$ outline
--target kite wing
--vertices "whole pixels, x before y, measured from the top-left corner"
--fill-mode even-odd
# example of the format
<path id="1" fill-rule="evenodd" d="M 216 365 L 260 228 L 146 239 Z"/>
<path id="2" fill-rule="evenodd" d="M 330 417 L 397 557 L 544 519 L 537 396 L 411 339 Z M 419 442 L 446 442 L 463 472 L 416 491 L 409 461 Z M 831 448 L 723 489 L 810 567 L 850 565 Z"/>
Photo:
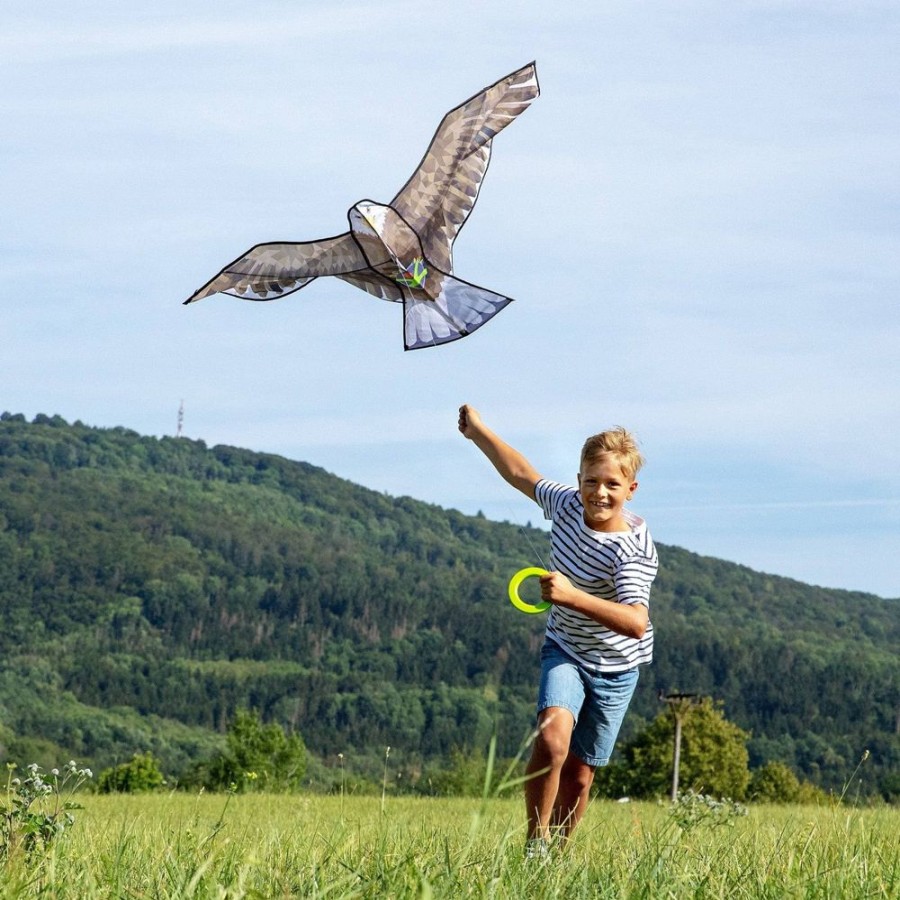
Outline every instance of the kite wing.
<path id="1" fill-rule="evenodd" d="M 380 299 L 396 302 L 403 302 L 404 296 L 400 286 L 384 276 L 371 269 L 365 269 L 336 276 L 346 282 Z"/>
<path id="2" fill-rule="evenodd" d="M 452 272 L 452 243 L 474 206 L 490 159 L 491 142 L 494 136 L 520 114 L 540 94 L 535 65 L 531 63 L 480 92 L 445 115 L 416 171 L 390 204 L 420 236 L 426 257 L 443 271 Z"/>
<path id="3" fill-rule="evenodd" d="M 344 274 L 366 266 L 366 261 L 349 232 L 332 238 L 302 243 L 263 243 L 255 246 L 223 269 L 212 279 L 192 295 L 184 304 L 191 303 L 218 292 L 250 300 L 269 300 L 286 295 L 300 289 L 317 277 Z"/>

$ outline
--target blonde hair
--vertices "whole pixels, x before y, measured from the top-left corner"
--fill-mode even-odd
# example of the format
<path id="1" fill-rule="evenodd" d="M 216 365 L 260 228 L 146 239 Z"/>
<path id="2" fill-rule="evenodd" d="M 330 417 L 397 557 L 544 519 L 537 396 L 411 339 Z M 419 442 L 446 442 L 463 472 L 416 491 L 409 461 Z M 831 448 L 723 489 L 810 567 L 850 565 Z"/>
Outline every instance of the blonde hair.
<path id="1" fill-rule="evenodd" d="M 582 449 L 580 462 L 582 470 L 586 463 L 595 462 L 605 455 L 610 455 L 614 457 L 625 475 L 630 479 L 634 478 L 645 462 L 644 458 L 640 452 L 635 437 L 623 427 L 618 427 L 600 433 L 587 438 Z"/>

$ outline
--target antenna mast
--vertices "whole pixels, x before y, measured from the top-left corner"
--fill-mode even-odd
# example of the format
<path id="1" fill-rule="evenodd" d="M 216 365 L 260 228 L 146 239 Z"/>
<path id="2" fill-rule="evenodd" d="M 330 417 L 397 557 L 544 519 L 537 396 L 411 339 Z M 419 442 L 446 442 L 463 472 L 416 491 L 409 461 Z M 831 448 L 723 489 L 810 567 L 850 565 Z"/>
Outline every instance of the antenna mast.
<path id="1" fill-rule="evenodd" d="M 183 398 L 180 402 L 177 419 L 177 424 L 176 437 L 178 438 L 182 437 L 183 422 L 184 416 L 184 403 Z"/>

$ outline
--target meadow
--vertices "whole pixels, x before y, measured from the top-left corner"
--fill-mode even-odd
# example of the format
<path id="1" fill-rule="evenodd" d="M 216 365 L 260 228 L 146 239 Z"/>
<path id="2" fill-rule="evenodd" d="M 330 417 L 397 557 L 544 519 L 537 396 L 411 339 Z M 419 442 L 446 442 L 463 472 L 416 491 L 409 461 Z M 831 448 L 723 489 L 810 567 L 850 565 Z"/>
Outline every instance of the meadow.
<path id="1" fill-rule="evenodd" d="M 523 809 L 519 798 L 475 799 L 286 795 L 85 795 L 73 826 L 30 860 L 19 852 L 0 865 L 0 898 L 99 898 L 450 898 L 473 897 L 514 898 L 827 898 L 900 897 L 900 808 L 857 808 L 835 804 L 801 807 L 753 806 L 743 815 L 679 817 L 668 804 L 594 801 L 571 844 L 545 862 L 523 860 Z"/>

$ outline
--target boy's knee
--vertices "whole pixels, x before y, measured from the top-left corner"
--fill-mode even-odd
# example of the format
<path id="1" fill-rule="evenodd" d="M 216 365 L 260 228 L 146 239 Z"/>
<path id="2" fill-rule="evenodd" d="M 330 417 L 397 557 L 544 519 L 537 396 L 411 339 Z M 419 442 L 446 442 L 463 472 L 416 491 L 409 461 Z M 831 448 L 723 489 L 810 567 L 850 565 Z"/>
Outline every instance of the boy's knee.
<path id="1" fill-rule="evenodd" d="M 552 733 L 543 733 L 535 740 L 534 755 L 542 761 L 544 765 L 549 765 L 555 768 L 561 768 L 567 758 L 569 746 L 569 740 L 568 736 Z"/>
<path id="2" fill-rule="evenodd" d="M 549 765 L 555 768 L 561 768 L 568 758 L 572 732 L 571 724 L 565 717 L 549 716 L 542 721 L 535 740 L 533 755 L 541 759 L 544 765 Z"/>

